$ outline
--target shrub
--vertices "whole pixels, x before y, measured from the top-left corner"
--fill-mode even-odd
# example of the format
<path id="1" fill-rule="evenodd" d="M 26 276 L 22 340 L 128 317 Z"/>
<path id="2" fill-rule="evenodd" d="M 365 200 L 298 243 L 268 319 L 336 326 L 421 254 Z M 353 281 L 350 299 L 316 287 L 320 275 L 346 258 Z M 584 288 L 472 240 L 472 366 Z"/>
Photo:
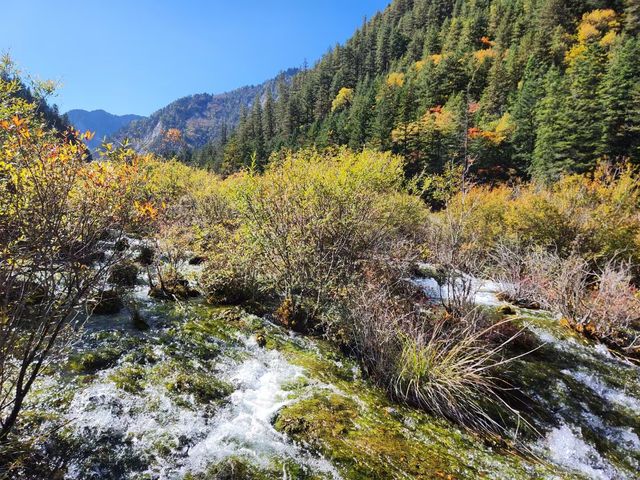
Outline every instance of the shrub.
<path id="1" fill-rule="evenodd" d="M 262 176 L 250 172 L 231 179 L 226 194 L 232 201 L 236 231 L 215 248 L 230 255 L 232 259 L 218 260 L 219 267 L 209 265 L 204 280 L 212 293 L 222 292 L 227 297 L 223 283 L 231 277 L 239 278 L 240 292 L 255 279 L 255 289 L 279 299 L 297 298 L 311 318 L 320 318 L 319 312 L 330 305 L 340 294 L 340 290 L 362 274 L 364 265 L 376 258 L 390 257 L 388 246 L 399 239 L 418 234 L 427 212 L 418 198 L 410 195 L 403 188 L 402 161 L 393 155 L 367 151 L 356 154 L 343 149 L 333 152 L 320 153 L 314 149 L 285 155 L 283 159 L 272 163 Z"/>
<path id="2" fill-rule="evenodd" d="M 218 252 L 210 257 L 202 276 L 203 285 L 208 301 L 214 304 L 236 305 L 253 299 L 259 296 L 258 288 L 256 284 L 254 273 L 244 257 L 237 251 L 229 251 Z"/>
<path id="3" fill-rule="evenodd" d="M 640 317 L 640 300 L 637 295 L 637 290 L 631 283 L 631 275 L 627 264 L 610 262 L 601 271 L 591 272 L 586 261 L 574 255 L 563 260 L 552 254 L 541 254 L 530 257 L 529 262 L 537 290 L 537 296 L 542 299 L 548 308 L 558 311 L 580 330 L 601 338 L 608 338 L 629 327 L 632 321 Z"/>
<path id="4" fill-rule="evenodd" d="M 523 251 L 540 248 L 555 252 L 563 258 L 576 254 L 603 267 L 610 259 L 621 257 L 632 260 L 632 268 L 637 276 L 640 263 L 640 179 L 637 171 L 628 165 L 614 169 L 602 164 L 592 175 L 571 175 L 550 186 L 535 185 L 503 186 L 492 189 L 485 187 L 475 187 L 465 193 L 460 193 L 452 198 L 446 210 L 435 216 L 437 222 L 447 215 L 460 218 L 458 245 L 478 250 L 481 255 L 491 254 L 499 244 L 507 244 L 516 250 Z"/>
<path id="5" fill-rule="evenodd" d="M 20 82 L 6 63 L 0 67 L 0 303 L 0 430 L 0 442 L 4 442 L 18 420 L 25 397 L 65 335 L 72 331 L 68 326 L 78 307 L 86 301 L 88 295 L 105 281 L 108 269 L 120 259 L 119 252 L 103 256 L 100 242 L 110 232 L 115 243 L 125 232 L 145 222 L 145 213 L 134 207 L 136 195 L 144 176 L 135 157 L 120 162 L 117 151 L 103 162 L 88 162 L 82 141 L 89 135 L 71 131 L 64 134 L 48 128 L 44 119 L 39 113 L 37 102 L 30 103 L 19 95 Z M 101 263 L 89 269 L 87 263 L 100 258 Z"/>

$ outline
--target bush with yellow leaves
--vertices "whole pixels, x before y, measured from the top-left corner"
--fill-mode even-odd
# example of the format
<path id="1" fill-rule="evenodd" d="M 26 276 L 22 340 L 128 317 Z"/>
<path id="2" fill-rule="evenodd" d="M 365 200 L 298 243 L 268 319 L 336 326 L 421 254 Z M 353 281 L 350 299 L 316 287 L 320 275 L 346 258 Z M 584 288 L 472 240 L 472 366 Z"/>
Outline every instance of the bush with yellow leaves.
<path id="1" fill-rule="evenodd" d="M 23 99 L 19 93 L 23 87 L 10 62 L 6 58 L 0 73 L 0 442 L 5 442 L 18 420 L 25 397 L 62 338 L 70 331 L 69 324 L 92 291 L 104 282 L 111 266 L 119 261 L 121 253 L 105 254 L 104 241 L 116 242 L 138 222 L 144 223 L 146 212 L 133 208 L 143 176 L 136 162 L 88 162 L 85 148 L 81 140 L 91 135 L 71 131 L 63 133 L 50 129 L 34 104 Z M 99 258 L 103 261 L 97 264 L 92 263 Z"/>

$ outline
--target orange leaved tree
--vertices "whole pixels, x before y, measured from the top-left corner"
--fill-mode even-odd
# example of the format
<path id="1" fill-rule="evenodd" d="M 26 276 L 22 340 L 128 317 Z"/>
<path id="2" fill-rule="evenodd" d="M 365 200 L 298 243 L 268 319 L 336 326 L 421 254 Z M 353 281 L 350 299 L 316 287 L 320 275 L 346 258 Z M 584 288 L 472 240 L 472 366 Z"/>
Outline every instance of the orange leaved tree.
<path id="1" fill-rule="evenodd" d="M 35 102 L 27 100 L 23 84 L 5 60 L 0 71 L 0 443 L 5 441 L 18 420 L 25 398 L 36 379 L 68 334 L 87 297 L 101 285 L 109 269 L 119 260 L 118 253 L 109 254 L 108 242 L 117 240 L 142 215 L 134 207 L 140 176 L 138 165 L 131 158 L 121 161 L 88 162 L 86 150 L 81 140 L 91 135 L 71 131 L 63 133 L 48 127 Z"/>

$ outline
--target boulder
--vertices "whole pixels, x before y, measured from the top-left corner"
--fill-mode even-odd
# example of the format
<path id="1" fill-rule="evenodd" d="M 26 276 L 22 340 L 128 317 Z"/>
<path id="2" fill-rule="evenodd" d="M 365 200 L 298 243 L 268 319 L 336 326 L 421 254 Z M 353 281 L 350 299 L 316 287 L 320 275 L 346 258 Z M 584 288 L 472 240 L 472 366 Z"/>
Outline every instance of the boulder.
<path id="1" fill-rule="evenodd" d="M 88 301 L 91 314 L 98 315 L 110 315 L 119 313 L 124 306 L 123 302 L 118 293 L 114 290 L 106 290 L 101 292 L 96 296 Z"/>

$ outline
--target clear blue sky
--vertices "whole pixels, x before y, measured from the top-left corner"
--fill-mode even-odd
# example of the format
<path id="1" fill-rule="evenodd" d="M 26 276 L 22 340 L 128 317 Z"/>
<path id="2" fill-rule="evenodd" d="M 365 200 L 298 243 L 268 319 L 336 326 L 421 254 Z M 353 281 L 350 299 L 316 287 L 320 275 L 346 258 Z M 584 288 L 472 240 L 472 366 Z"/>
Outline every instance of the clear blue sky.
<path id="1" fill-rule="evenodd" d="M 59 80 L 63 85 L 54 101 L 62 112 L 75 108 L 94 109 L 101 108 L 116 114 L 134 113 L 147 115 L 179 97 L 199 92 L 220 93 L 248 84 L 259 83 L 276 75 L 280 70 L 301 65 L 305 59 L 312 65 L 330 47 L 349 38 L 365 16 L 370 17 L 388 4 L 390 0 L 147 0 L 22 0 L 18 1 L 0 0 L 0 13 L 3 19 L 0 35 L 0 52 L 8 51 L 22 70 L 39 78 Z"/>

